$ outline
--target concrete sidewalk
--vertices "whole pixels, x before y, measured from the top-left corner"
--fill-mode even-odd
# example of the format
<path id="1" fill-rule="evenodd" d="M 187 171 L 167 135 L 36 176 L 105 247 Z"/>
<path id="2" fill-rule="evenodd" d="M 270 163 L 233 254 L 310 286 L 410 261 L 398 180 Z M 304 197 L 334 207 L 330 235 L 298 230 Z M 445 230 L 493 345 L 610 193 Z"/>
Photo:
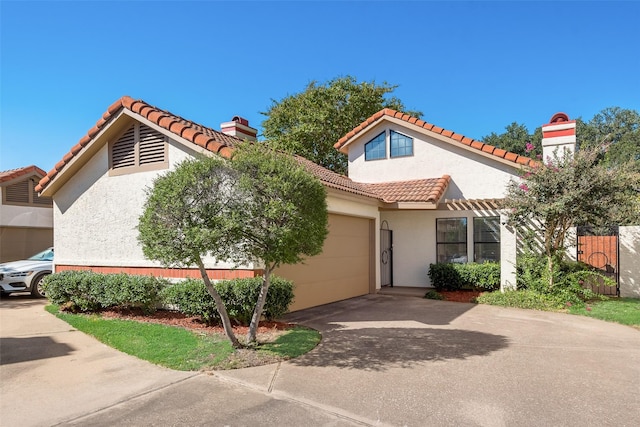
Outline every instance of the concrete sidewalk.
<path id="1" fill-rule="evenodd" d="M 1 425 L 122 425 L 335 426 L 343 425 L 434 426 L 633 426 L 640 425 L 640 330 L 578 316 L 382 295 L 372 295 L 291 314 L 287 318 L 321 330 L 324 340 L 315 350 L 300 358 L 281 364 L 207 374 L 182 373 L 163 369 L 119 353 L 78 332 L 41 310 L 43 302 L 0 300 L 2 348 L 2 380 Z M 46 338 L 45 346 L 58 349 L 34 359 L 19 360 L 18 341 L 5 343 L 5 338 Z M 35 317 L 27 332 L 7 319 Z"/>

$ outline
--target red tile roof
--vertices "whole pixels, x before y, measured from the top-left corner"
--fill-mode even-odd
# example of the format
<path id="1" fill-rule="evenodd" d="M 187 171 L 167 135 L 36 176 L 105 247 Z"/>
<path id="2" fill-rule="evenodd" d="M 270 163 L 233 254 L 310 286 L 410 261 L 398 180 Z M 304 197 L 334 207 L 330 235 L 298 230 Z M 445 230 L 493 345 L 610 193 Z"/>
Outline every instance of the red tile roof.
<path id="1" fill-rule="evenodd" d="M 386 203 L 409 202 L 426 202 L 437 203 L 444 194 L 450 181 L 450 175 L 444 175 L 440 178 L 437 178 L 392 182 L 368 184 L 363 184 L 367 189 L 380 197 L 382 201 Z"/>
<path id="2" fill-rule="evenodd" d="M 5 171 L 0 171 L 0 183 L 12 180 L 15 178 L 25 175 L 35 174 L 41 177 L 45 177 L 46 173 L 45 171 L 34 165 L 24 167 Z"/>
<path id="3" fill-rule="evenodd" d="M 459 145 L 464 145 L 506 160 L 519 164 L 527 166 L 533 166 L 538 163 L 533 159 L 515 154 L 467 137 L 449 130 L 444 129 L 392 109 L 386 108 L 377 112 L 344 136 L 333 146 L 343 152 L 343 149 L 349 140 L 386 116 L 399 119 L 413 125 L 444 136 L 448 138 L 452 144 Z"/>
<path id="4" fill-rule="evenodd" d="M 243 141 L 237 138 L 187 120 L 169 112 L 150 105 L 141 100 L 135 100 L 128 96 L 124 96 L 110 106 L 99 121 L 80 140 L 46 175 L 41 171 L 43 177 L 36 188 L 38 192 L 43 190 L 65 167 L 75 157 L 91 142 L 100 131 L 121 109 L 125 108 L 147 119 L 161 127 L 210 151 L 228 158 L 233 151 L 234 145 Z M 444 193 L 450 180 L 448 175 L 438 178 L 376 184 L 367 184 L 355 182 L 346 176 L 338 174 L 299 156 L 295 156 L 297 160 L 328 187 L 390 203 L 399 202 L 430 202 L 437 203 Z"/>
<path id="5" fill-rule="evenodd" d="M 46 175 L 38 184 L 36 191 L 41 192 L 61 170 L 89 144 L 105 125 L 122 109 L 127 109 L 141 116 L 176 135 L 185 139 L 210 151 L 226 157 L 230 155 L 234 144 L 243 141 L 237 138 L 198 124 L 166 111 L 150 105 L 141 100 L 135 100 L 128 96 L 124 96 L 111 105 L 98 121 L 59 162 Z"/>

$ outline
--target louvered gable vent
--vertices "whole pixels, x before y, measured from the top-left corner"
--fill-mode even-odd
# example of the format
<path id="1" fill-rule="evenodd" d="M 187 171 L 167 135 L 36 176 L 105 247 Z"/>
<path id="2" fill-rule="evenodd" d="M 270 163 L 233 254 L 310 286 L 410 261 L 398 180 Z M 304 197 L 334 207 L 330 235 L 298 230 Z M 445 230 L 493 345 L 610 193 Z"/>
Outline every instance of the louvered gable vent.
<path id="1" fill-rule="evenodd" d="M 29 204 L 29 180 L 25 180 L 20 182 L 10 185 L 4 188 L 5 193 L 5 200 L 10 203 Z"/>
<path id="2" fill-rule="evenodd" d="M 126 131 L 122 137 L 113 145 L 112 152 L 112 166 L 114 169 L 126 167 L 135 166 L 135 124 L 130 129 Z"/>
<path id="3" fill-rule="evenodd" d="M 134 123 L 111 147 L 111 172 L 115 175 L 137 171 L 144 171 L 160 169 L 168 167 L 167 152 L 167 139 L 163 134 L 142 123 Z"/>

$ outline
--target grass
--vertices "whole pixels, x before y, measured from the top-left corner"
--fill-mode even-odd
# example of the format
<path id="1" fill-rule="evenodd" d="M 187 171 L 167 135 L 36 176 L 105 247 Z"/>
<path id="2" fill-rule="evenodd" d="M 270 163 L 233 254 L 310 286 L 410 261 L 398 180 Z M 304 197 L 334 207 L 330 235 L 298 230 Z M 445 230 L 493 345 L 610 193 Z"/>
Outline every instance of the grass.
<path id="1" fill-rule="evenodd" d="M 630 298 L 614 298 L 604 301 L 597 301 L 587 304 L 586 307 L 573 306 L 568 308 L 568 312 L 572 314 L 586 316 L 606 321 L 619 323 L 640 329 L 640 299 Z"/>
<path id="2" fill-rule="evenodd" d="M 188 371 L 226 369 L 256 365 L 295 358 L 313 349 L 320 342 L 320 334 L 315 330 L 302 327 L 295 327 L 286 331 L 272 343 L 261 343 L 253 350 L 245 350 L 241 353 L 234 349 L 226 337 L 215 334 L 208 334 L 190 331 L 179 327 L 117 319 L 105 319 L 96 314 L 75 314 L 60 312 L 57 305 L 48 305 L 45 309 L 79 330 L 120 351 L 155 364 L 177 370 Z"/>
<path id="3" fill-rule="evenodd" d="M 565 312 L 576 315 L 582 315 L 606 321 L 628 325 L 640 330 L 640 299 L 630 298 L 612 298 L 571 305 L 560 295 L 544 294 L 527 290 L 502 292 L 498 291 L 483 294 L 476 299 L 478 303 L 508 307 L 514 307 L 528 309 Z"/>

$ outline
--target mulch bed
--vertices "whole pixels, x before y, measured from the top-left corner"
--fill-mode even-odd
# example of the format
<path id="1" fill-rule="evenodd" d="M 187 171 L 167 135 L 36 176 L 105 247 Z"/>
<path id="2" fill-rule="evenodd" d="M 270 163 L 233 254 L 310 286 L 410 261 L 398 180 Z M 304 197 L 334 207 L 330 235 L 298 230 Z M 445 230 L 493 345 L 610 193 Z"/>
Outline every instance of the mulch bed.
<path id="1" fill-rule="evenodd" d="M 463 302 L 467 303 L 471 302 L 483 292 L 480 291 L 466 290 L 448 291 L 443 290 L 437 292 L 444 296 L 446 301 L 459 302 Z"/>
<path id="2" fill-rule="evenodd" d="M 109 309 L 100 311 L 103 318 L 109 318 L 161 324 L 180 327 L 191 330 L 196 330 L 201 332 L 225 334 L 222 325 L 208 325 L 201 320 L 199 316 L 191 317 L 187 316 L 180 312 L 167 310 L 158 310 L 154 313 L 148 314 L 143 313 L 141 309 Z M 272 322 L 263 321 L 259 323 L 257 334 L 269 334 L 274 332 L 287 330 L 293 327 L 293 324 L 281 322 Z M 246 335 L 250 327 L 241 325 L 233 325 L 234 332 L 237 336 Z"/>

